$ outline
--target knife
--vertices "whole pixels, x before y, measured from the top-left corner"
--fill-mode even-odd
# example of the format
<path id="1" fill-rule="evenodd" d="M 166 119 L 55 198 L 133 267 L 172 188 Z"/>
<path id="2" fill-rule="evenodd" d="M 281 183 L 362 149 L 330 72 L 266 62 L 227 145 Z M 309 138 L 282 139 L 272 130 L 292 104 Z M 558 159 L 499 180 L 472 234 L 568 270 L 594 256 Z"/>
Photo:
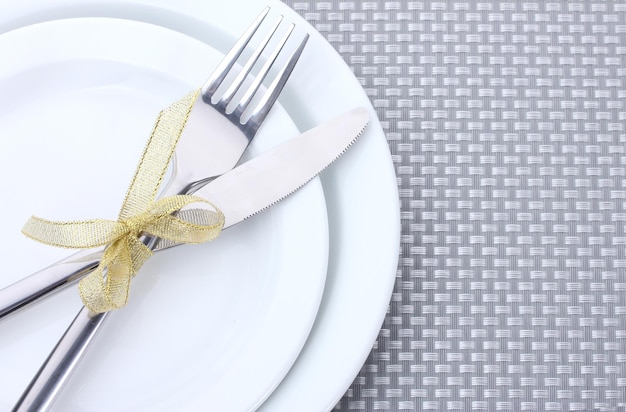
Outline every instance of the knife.
<path id="1" fill-rule="evenodd" d="M 364 131 L 369 119 L 368 111 L 363 108 L 357 108 L 280 145 L 252 159 L 238 167 L 224 174 L 200 190 L 195 194 L 213 202 L 225 215 L 225 228 L 232 226 L 264 210 L 293 193 L 310 181 L 347 150 Z M 109 313 L 93 314 L 83 307 L 26 389 L 14 407 L 13 412 L 30 411 L 44 411 L 49 409 L 83 356 Z"/>
<path id="2" fill-rule="evenodd" d="M 56 292 L 60 291 L 75 283 L 95 269 L 99 263 L 102 254 L 87 250 L 84 250 L 14 283 L 0 290 L 0 321 L 5 318 L 16 313 L 42 298 L 51 296 Z M 316 135 L 332 133 L 328 131 L 336 125 L 348 124 L 340 117 L 329 125 L 320 126 L 319 131 L 311 132 Z M 161 241 L 155 251 L 161 250 L 170 245 Z M 271 189 L 277 190 L 275 186 L 265 193 L 269 196 L 275 194 Z M 340 125 L 335 133 L 339 134 L 342 130 Z M 272 199 L 279 199 L 275 195 Z M 312 169 L 309 174 L 315 173 Z M 202 196 L 203 191 L 197 195 Z M 248 207 L 254 208 L 253 204 Z M 348 114 L 345 119 L 349 118 Z"/>

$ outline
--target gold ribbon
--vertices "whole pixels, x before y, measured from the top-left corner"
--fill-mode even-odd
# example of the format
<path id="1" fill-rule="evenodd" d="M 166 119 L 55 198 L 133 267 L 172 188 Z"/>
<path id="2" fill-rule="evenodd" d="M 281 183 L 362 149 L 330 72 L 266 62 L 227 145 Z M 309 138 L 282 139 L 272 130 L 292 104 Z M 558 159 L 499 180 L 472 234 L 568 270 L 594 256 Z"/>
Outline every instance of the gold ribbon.
<path id="1" fill-rule="evenodd" d="M 200 197 L 185 195 L 172 196 L 156 200 L 157 194 L 178 141 L 184 128 L 200 90 L 195 90 L 174 103 L 159 114 L 125 198 L 117 221 L 97 219 L 81 221 L 55 222 L 33 217 L 26 223 L 22 231 L 27 236 L 45 244 L 68 248 L 88 248 L 107 245 L 98 268 L 79 283 L 79 292 L 84 305 L 95 314 L 123 307 L 127 303 L 131 279 L 153 253 L 139 238 L 145 234 L 180 243 L 201 243 L 217 238 L 224 224 L 224 216 L 215 206 Z M 204 208 L 180 210 L 193 203 L 202 203 L 210 206 L 211 210 Z"/>

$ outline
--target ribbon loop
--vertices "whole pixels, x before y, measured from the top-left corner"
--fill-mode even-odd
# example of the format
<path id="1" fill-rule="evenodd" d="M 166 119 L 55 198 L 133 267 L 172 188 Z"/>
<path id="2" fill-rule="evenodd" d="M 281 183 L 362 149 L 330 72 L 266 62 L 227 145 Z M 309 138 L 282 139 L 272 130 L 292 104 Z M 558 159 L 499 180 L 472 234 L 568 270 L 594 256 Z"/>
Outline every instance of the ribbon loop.
<path id="1" fill-rule="evenodd" d="M 84 305 L 96 314 L 126 306 L 128 299 L 131 279 L 154 253 L 140 240 L 143 234 L 165 239 L 175 243 L 201 243 L 212 240 L 218 236 L 224 224 L 224 216 L 213 204 L 197 196 L 177 195 L 155 200 L 170 161 L 200 90 L 195 90 L 174 103 L 159 114 L 120 211 L 117 221 L 95 219 L 82 221 L 54 222 L 32 216 L 22 230 L 25 235 L 40 242 L 50 245 L 69 248 L 88 248 L 107 245 L 98 268 L 79 282 L 79 292 Z M 182 209 L 197 202 L 211 208 Z"/>

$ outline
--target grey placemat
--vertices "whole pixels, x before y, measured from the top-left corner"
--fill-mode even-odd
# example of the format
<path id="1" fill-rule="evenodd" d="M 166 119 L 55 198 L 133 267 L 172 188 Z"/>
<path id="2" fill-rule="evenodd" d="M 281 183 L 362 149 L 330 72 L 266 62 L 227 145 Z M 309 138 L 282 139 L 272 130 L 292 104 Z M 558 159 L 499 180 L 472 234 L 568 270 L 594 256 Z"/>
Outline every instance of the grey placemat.
<path id="1" fill-rule="evenodd" d="M 608 1 L 314 1 L 284 0 L 326 37 L 345 59 L 367 91 L 385 129 L 399 180 L 402 212 L 402 252 L 399 278 L 392 298 L 390 310 L 368 361 L 336 409 L 341 411 L 464 410 L 513 411 L 626 411 L 626 30 L 626 2 Z"/>

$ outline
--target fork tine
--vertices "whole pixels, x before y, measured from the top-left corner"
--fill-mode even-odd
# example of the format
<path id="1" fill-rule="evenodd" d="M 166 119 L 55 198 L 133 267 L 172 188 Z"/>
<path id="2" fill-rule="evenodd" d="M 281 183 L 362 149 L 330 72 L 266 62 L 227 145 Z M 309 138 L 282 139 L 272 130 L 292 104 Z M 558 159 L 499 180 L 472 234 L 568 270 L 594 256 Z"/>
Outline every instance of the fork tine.
<path id="1" fill-rule="evenodd" d="M 302 53 L 309 38 L 309 34 L 306 34 L 300 43 L 298 47 L 291 55 L 286 65 L 284 65 L 265 93 L 263 97 L 246 123 L 252 125 L 249 127 L 257 128 L 261 125 L 280 94 L 283 88 L 291 74 Z M 245 106 L 242 110 L 245 110 Z"/>
<path id="2" fill-rule="evenodd" d="M 271 68 L 294 29 L 296 25 L 291 24 L 281 40 L 272 53 L 246 92 L 241 99 L 233 112 L 238 117 L 240 117 L 250 103 Z"/>
<path id="3" fill-rule="evenodd" d="M 202 88 L 202 96 L 210 98 L 219 86 L 233 66 L 238 58 L 241 54 L 260 25 L 270 11 L 270 7 L 268 6 L 263 9 L 259 15 L 246 30 L 229 51 L 206 81 Z"/>
<path id="4" fill-rule="evenodd" d="M 283 18 L 281 14 L 258 47 L 256 47 L 252 56 L 248 60 L 244 66 L 225 93 L 223 95 L 220 100 L 220 104 L 227 106 L 241 86 L 254 65 L 270 41 L 280 24 Z"/>

